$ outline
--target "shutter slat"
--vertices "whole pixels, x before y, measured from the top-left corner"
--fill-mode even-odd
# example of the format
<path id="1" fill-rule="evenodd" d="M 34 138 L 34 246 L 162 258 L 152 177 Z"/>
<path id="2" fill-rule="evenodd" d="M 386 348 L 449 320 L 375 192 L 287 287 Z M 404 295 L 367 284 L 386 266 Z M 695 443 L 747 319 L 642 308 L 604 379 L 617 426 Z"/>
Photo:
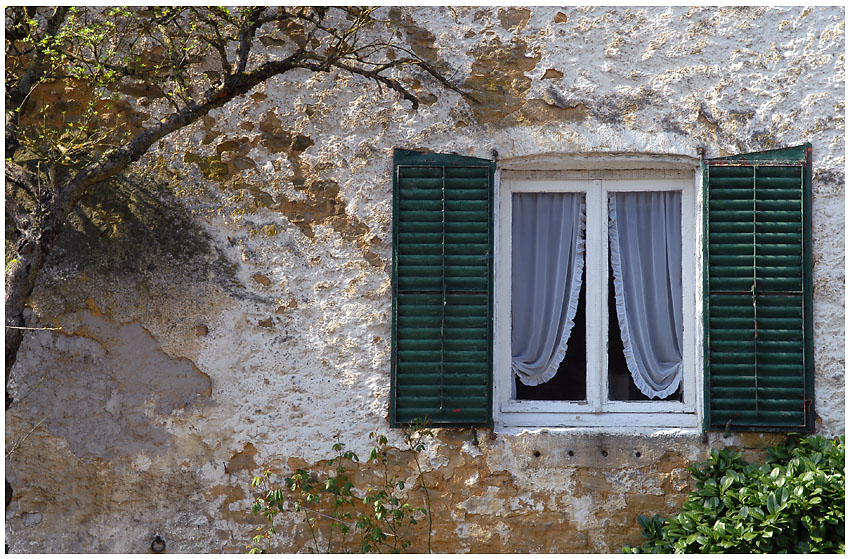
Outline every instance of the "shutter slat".
<path id="1" fill-rule="evenodd" d="M 748 222 L 726 222 L 723 221 L 712 224 L 712 229 L 716 241 L 718 240 L 716 237 L 717 233 L 742 233 L 747 235 L 752 239 L 753 229 L 753 225 L 752 221 Z"/>
<path id="2" fill-rule="evenodd" d="M 799 190 L 781 189 L 772 188 L 774 189 L 760 189 L 757 193 L 757 200 L 769 201 L 778 200 L 792 200 L 801 201 L 801 194 Z"/>
<path id="3" fill-rule="evenodd" d="M 732 329 L 710 328 L 710 334 L 712 338 L 734 340 L 739 339 L 743 336 L 747 338 L 755 338 L 755 328 L 743 329 Z"/>
<path id="4" fill-rule="evenodd" d="M 465 215 L 475 215 L 477 219 L 482 219 L 483 215 L 485 220 L 489 206 L 489 201 L 456 199 L 449 199 L 448 196 L 445 202 L 445 207 L 447 215 L 447 219 L 463 219 Z"/>
<path id="5" fill-rule="evenodd" d="M 756 202 L 756 221 L 763 224 L 777 222 L 792 222 L 799 225 L 801 222 L 801 216 L 799 208 L 788 210 L 768 210 L 770 209 L 760 207 L 764 202 Z M 750 220 L 753 218 L 750 214 Z"/>
<path id="6" fill-rule="evenodd" d="M 734 266 L 739 265 L 752 266 L 753 262 L 753 258 L 752 254 L 710 254 L 708 258 L 710 266 Z"/>
<path id="7" fill-rule="evenodd" d="M 399 227 L 403 228 L 412 224 L 422 222 L 430 223 L 435 222 L 439 225 L 442 221 L 442 212 L 439 210 L 400 210 L 400 220 Z"/>
<path id="8" fill-rule="evenodd" d="M 709 239 L 709 243 L 720 245 L 728 244 L 733 245 L 748 245 L 752 251 L 753 234 L 751 229 L 749 232 L 735 233 L 728 233 L 722 232 L 716 233 L 712 233 Z"/>
<path id="9" fill-rule="evenodd" d="M 722 211 L 733 211 L 748 210 L 751 212 L 753 205 L 751 196 L 750 198 L 740 199 L 722 199 L 712 198 L 709 202 L 709 209 L 711 212 Z M 768 202 L 760 202 L 762 205 Z M 752 220 L 751 215 L 748 219 Z M 772 208 L 764 208 L 768 210 Z"/>
<path id="10" fill-rule="evenodd" d="M 786 330 L 797 329 L 802 330 L 802 320 L 798 318 L 773 318 L 762 316 L 761 312 L 757 320 L 757 324 L 760 331 L 770 329 L 775 329 Z"/>
<path id="11" fill-rule="evenodd" d="M 397 166 L 397 172 L 400 179 L 404 179 L 402 187 L 407 188 L 408 185 L 415 185 L 419 183 L 413 179 L 425 178 L 425 179 L 429 178 L 442 181 L 443 172 L 440 167 L 431 167 L 418 165 L 416 166 Z"/>
<path id="12" fill-rule="evenodd" d="M 397 374 L 397 382 L 403 382 L 409 378 L 414 379 L 423 374 L 432 375 L 428 378 L 445 379 L 446 383 L 461 382 L 462 379 L 475 377 L 478 383 L 482 382 L 482 379 L 486 380 L 489 370 L 487 364 L 475 363 L 465 363 L 461 364 L 451 363 L 443 363 L 442 370 L 439 362 L 404 361 L 404 371 Z"/>
<path id="13" fill-rule="evenodd" d="M 743 376 L 753 373 L 755 365 L 752 362 L 752 356 L 749 356 L 748 363 L 744 363 L 736 364 L 723 361 L 713 365 L 713 370 L 719 374 L 733 374 Z"/>
<path id="14" fill-rule="evenodd" d="M 764 237 L 768 234 L 793 233 L 797 234 L 796 238 L 798 239 L 802 226 L 800 222 L 762 222 L 761 219 L 756 222 L 756 230 L 757 242 L 763 242 L 767 241 Z"/>
<path id="15" fill-rule="evenodd" d="M 405 266 L 399 265 L 399 271 L 412 277 L 428 277 L 442 273 L 448 277 L 459 278 L 484 276 L 486 278 L 488 271 L 488 266 L 451 266 L 447 265 L 443 266 L 439 265 L 435 266 Z"/>
<path id="16" fill-rule="evenodd" d="M 803 330 L 796 330 L 760 329 L 758 332 L 758 337 L 759 341 L 783 341 L 798 340 L 802 342 L 803 338 Z"/>
<path id="17" fill-rule="evenodd" d="M 403 199 L 398 201 L 398 206 L 399 210 L 402 214 L 407 212 L 428 211 L 439 215 L 443 209 L 442 198 L 438 199 Z"/>
<path id="18" fill-rule="evenodd" d="M 718 277 L 714 278 L 713 285 L 716 289 L 724 291 L 748 291 L 752 290 L 753 284 L 752 275 L 748 278 L 734 278 Z"/>
<path id="19" fill-rule="evenodd" d="M 416 200 L 441 200 L 443 195 L 440 186 L 436 188 L 422 188 L 410 187 L 400 191 L 399 196 L 399 201 Z"/>
<path id="20" fill-rule="evenodd" d="M 800 178 L 786 177 L 779 177 L 757 176 L 757 185 L 756 190 L 757 194 L 760 194 L 766 190 L 779 189 L 800 190 L 801 186 L 801 182 Z"/>
<path id="21" fill-rule="evenodd" d="M 442 374 L 435 372 L 433 368 L 425 368 L 427 364 L 409 363 L 408 366 L 412 368 L 417 366 L 421 367 L 423 372 L 411 372 L 406 374 L 401 377 L 399 382 L 403 382 L 407 387 L 419 386 L 438 387 L 442 378 L 445 385 L 450 387 L 470 385 L 477 390 L 484 390 L 481 386 L 481 376 L 487 372 L 485 367 L 475 374 L 465 373 Z"/>
<path id="22" fill-rule="evenodd" d="M 764 379 L 753 374 L 742 374 L 724 371 L 712 376 L 715 385 L 712 393 L 716 394 L 715 390 L 727 391 L 735 391 L 739 387 L 754 387 L 757 383 L 761 383 Z M 769 380 L 771 387 L 777 388 L 786 387 L 796 389 L 801 388 L 803 384 L 801 379 L 798 374 L 796 377 L 792 376 L 784 377 L 775 377 Z"/>
<path id="23" fill-rule="evenodd" d="M 403 338 L 398 340 L 398 347 L 400 351 L 441 351 L 444 347 L 447 354 L 456 351 L 462 350 L 487 351 L 487 339 L 471 340 L 466 339 L 456 340 L 446 340 L 443 347 L 443 341 L 438 337 L 426 338 L 411 339 Z"/>
<path id="24" fill-rule="evenodd" d="M 746 277 L 752 279 L 753 275 L 753 265 L 748 266 L 710 266 L 709 269 L 713 278 L 727 278 Z"/>
<path id="25" fill-rule="evenodd" d="M 418 395 L 414 396 L 397 395 L 397 405 L 401 407 L 431 407 L 437 409 L 442 407 L 479 408 L 483 408 L 487 402 L 487 396 L 462 396 L 448 395 L 444 389 L 442 397 L 438 394 L 437 396 Z"/>
<path id="26" fill-rule="evenodd" d="M 398 262 L 400 266 L 408 265 L 413 266 L 423 265 L 424 266 L 437 266 L 441 264 L 441 255 L 425 254 L 406 254 L 399 256 Z M 487 256 L 477 255 L 445 255 L 445 262 L 447 265 L 468 266 L 487 266 L 489 263 Z"/>
<path id="27" fill-rule="evenodd" d="M 753 358 L 755 351 L 754 347 L 752 352 L 748 352 L 716 351 L 712 353 L 711 358 L 721 364 L 746 364 L 752 367 L 753 365 Z"/>
<path id="28" fill-rule="evenodd" d="M 480 189 L 460 188 L 453 188 L 446 191 L 445 195 L 447 200 L 479 200 L 487 197 L 486 183 L 484 188 Z"/>
<path id="29" fill-rule="evenodd" d="M 448 426 L 457 425 L 474 425 L 480 423 L 479 418 L 489 413 L 489 403 L 487 407 L 465 409 L 461 408 L 454 408 L 441 410 L 428 407 L 417 407 L 403 408 L 397 412 L 396 421 L 399 426 L 404 425 L 418 419 L 426 418 L 432 423 L 436 425 Z"/>
<path id="30" fill-rule="evenodd" d="M 430 233 L 441 234 L 443 229 L 441 220 L 431 221 L 426 221 L 411 221 L 405 222 L 399 225 L 399 231 L 405 234 L 414 233 Z"/>
<path id="31" fill-rule="evenodd" d="M 768 200 L 760 198 L 757 198 L 756 203 L 756 208 L 758 212 L 767 211 L 800 212 L 800 200 Z"/>
<path id="32" fill-rule="evenodd" d="M 448 166 L 444 168 L 445 176 L 450 179 L 477 178 L 484 186 L 488 186 L 492 180 L 492 171 L 489 166 L 492 162 L 485 160 L 475 160 L 477 164 L 466 166 Z M 460 158 L 463 159 L 472 159 L 470 158 Z"/>
<path id="33" fill-rule="evenodd" d="M 745 316 L 724 316 L 720 317 L 714 317 L 710 318 L 710 324 L 712 328 L 723 329 L 734 329 L 738 328 L 745 329 L 753 325 L 753 318 Z"/>
<path id="34" fill-rule="evenodd" d="M 761 398 L 767 399 L 774 403 L 786 401 L 789 399 L 799 398 L 802 390 L 802 382 L 799 386 L 779 387 L 764 387 L 760 386 L 752 389 L 749 393 L 751 396 L 756 395 Z M 731 400 L 738 401 L 742 392 L 747 385 L 743 384 L 736 386 L 727 386 L 714 388 L 715 402 L 723 402 L 724 405 Z M 749 377 L 752 382 L 756 382 L 754 377 Z"/>

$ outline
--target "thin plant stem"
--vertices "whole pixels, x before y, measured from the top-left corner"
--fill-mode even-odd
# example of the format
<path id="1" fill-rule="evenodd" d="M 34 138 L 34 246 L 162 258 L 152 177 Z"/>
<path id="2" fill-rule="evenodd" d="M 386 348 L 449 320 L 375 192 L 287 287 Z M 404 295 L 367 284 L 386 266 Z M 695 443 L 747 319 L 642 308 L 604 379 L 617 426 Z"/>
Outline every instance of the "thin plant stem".
<path id="1" fill-rule="evenodd" d="M 419 480 L 423 490 L 427 519 L 428 517 L 428 554 L 432 553 L 431 541 L 432 533 L 432 520 L 430 495 L 424 479 L 424 475 L 419 458 L 419 453 L 416 449 L 416 445 L 412 444 L 412 439 L 408 438 L 408 444 L 412 451 L 417 468 Z"/>

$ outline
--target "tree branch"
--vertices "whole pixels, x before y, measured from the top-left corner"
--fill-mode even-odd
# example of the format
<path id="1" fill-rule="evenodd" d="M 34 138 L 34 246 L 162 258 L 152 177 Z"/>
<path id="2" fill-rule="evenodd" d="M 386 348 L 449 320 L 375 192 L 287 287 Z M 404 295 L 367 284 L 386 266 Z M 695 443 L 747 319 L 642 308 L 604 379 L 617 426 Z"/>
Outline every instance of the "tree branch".
<path id="1" fill-rule="evenodd" d="M 396 80 L 383 75 L 373 70 L 369 70 L 350 65 L 339 60 L 331 60 L 325 59 L 321 64 L 314 62 L 304 61 L 299 63 L 297 66 L 319 72 L 325 72 L 330 71 L 330 67 L 336 67 L 351 73 L 363 76 L 376 82 L 385 85 L 397 92 L 405 99 L 412 103 L 412 109 L 415 110 L 419 108 L 419 101 L 417 97 Z M 313 60 L 322 60 L 317 57 Z"/>
<path id="2" fill-rule="evenodd" d="M 247 66 L 248 58 L 255 33 L 262 23 L 259 19 L 260 15 L 265 8 L 263 7 L 252 7 L 247 10 L 244 19 L 243 27 L 239 34 L 239 43 L 237 53 L 237 64 L 235 73 L 240 74 L 244 72 Z"/>
<path id="3" fill-rule="evenodd" d="M 223 74 L 228 75 L 231 73 L 232 67 L 225 48 L 226 42 L 221 33 L 218 23 L 215 19 L 204 14 L 203 11 L 196 8 L 190 8 L 195 15 L 209 26 L 215 35 L 215 40 L 212 39 L 202 34 L 201 38 L 215 50 L 218 54 Z"/>
<path id="4" fill-rule="evenodd" d="M 13 197 L 7 195 L 5 198 L 5 205 L 6 217 L 11 218 L 17 231 L 21 231 L 25 229 L 29 222 L 27 214 L 14 199 Z"/>
<path id="5" fill-rule="evenodd" d="M 87 166 L 79 172 L 57 194 L 58 204 L 64 206 L 72 206 L 89 186 L 110 178 L 121 172 L 130 164 L 138 160 L 154 143 L 172 132 L 192 123 L 212 110 L 223 105 L 232 99 L 249 91 L 259 84 L 273 77 L 284 73 L 296 67 L 303 53 L 298 51 L 286 59 L 268 62 L 253 71 L 233 76 L 222 86 L 208 89 L 203 96 L 205 100 L 199 104 L 192 103 L 172 113 L 155 126 L 147 129 L 122 146 L 106 152 L 97 162 Z"/>
<path id="6" fill-rule="evenodd" d="M 419 58 L 408 58 L 394 61 L 392 66 L 397 66 L 405 64 L 410 64 L 418 66 L 438 81 L 443 86 L 456 92 L 463 98 L 476 104 L 480 104 L 479 100 L 471 94 L 463 90 L 459 87 L 453 84 L 438 71 L 431 66 L 430 64 Z"/>
<path id="7" fill-rule="evenodd" d="M 14 107 L 19 107 L 34 85 L 42 78 L 44 69 L 43 65 L 44 47 L 37 46 L 34 53 L 33 58 L 26 72 L 12 93 L 10 98 Z M 51 37 L 55 35 L 64 21 L 69 10 L 69 6 L 60 6 L 55 8 L 53 14 L 48 18 L 45 31 L 45 37 Z"/>
<path id="8" fill-rule="evenodd" d="M 24 167 L 7 159 L 5 167 L 5 178 L 8 185 L 15 189 L 19 189 L 25 191 L 31 198 L 36 198 L 36 191 L 33 187 L 37 182 L 36 175 Z"/>

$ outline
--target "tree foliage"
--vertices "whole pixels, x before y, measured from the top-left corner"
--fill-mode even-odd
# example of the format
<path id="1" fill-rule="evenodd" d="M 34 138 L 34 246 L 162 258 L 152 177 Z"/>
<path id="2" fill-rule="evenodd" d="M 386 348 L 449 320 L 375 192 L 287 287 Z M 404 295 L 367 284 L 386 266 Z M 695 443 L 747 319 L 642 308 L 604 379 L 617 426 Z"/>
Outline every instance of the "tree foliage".
<path id="1" fill-rule="evenodd" d="M 319 73 L 334 72 L 360 77 L 380 89 L 389 89 L 416 110 L 418 95 L 406 82 L 406 76 L 430 77 L 431 83 L 467 96 L 396 38 L 394 26 L 378 18 L 375 8 L 321 7 L 159 7 L 117 8 L 61 6 L 52 8 L 6 7 L 6 135 L 6 385 L 26 328 L 22 313 L 44 262 L 58 238 L 68 214 L 90 188 L 121 173 L 162 138 L 271 79 L 289 79 L 292 71 Z M 141 104 L 150 118 L 142 118 L 136 108 Z"/>
<path id="2" fill-rule="evenodd" d="M 670 518 L 639 516 L 638 520 L 647 541 L 637 547 L 624 547 L 624 553 L 845 553 L 845 521 L 844 511 L 845 493 L 845 440 L 843 436 L 834 440 L 818 437 L 790 440 L 769 449 L 766 464 L 746 463 L 739 452 L 730 449 L 712 450 L 708 460 L 690 468 L 697 485 L 678 514 Z"/>
<path id="3" fill-rule="evenodd" d="M 5 384 L 8 390 L 10 374 L 28 326 L 23 313 L 42 269 L 71 212 L 92 188 L 120 174 L 165 136 L 183 128 L 268 80 L 290 80 L 292 72 L 303 81 L 305 74 L 334 72 L 360 77 L 381 90 L 389 89 L 416 110 L 420 100 L 405 78 L 412 75 L 474 101 L 397 39 L 394 25 L 379 18 L 374 8 L 330 7 L 139 7 L 135 8 L 11 6 L 5 9 L 5 211 Z M 10 503 L 12 489 L 6 481 L 6 504 Z M 6 390 L 6 410 L 12 403 Z"/>

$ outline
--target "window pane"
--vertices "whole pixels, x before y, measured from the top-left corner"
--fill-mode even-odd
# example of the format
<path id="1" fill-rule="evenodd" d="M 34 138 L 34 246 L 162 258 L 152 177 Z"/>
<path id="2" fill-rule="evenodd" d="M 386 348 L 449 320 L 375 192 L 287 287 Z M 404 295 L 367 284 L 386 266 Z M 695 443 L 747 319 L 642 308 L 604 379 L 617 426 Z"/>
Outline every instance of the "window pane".
<path id="1" fill-rule="evenodd" d="M 626 363 L 620 329 L 616 313 L 616 305 L 614 289 L 614 278 L 610 263 L 610 256 L 609 254 L 608 305 L 609 310 L 608 325 L 608 374 L 609 400 L 620 401 L 647 401 L 652 400 L 643 394 L 635 384 L 629 371 Z M 682 387 L 680 383 L 679 389 L 660 401 L 682 401 Z"/>
<path id="2" fill-rule="evenodd" d="M 586 212 L 584 193 L 514 193 L 512 197 L 511 233 L 512 245 L 511 286 L 511 338 L 512 366 L 515 397 L 520 399 L 581 400 L 586 399 L 586 354 L 583 286 Z"/>
<path id="3" fill-rule="evenodd" d="M 608 322 L 608 397 L 612 400 L 681 400 L 682 327 L 681 244 L 681 192 L 623 192 L 609 195 Z"/>
<path id="4" fill-rule="evenodd" d="M 585 284 L 583 271 L 581 289 L 575 319 L 566 354 L 558 369 L 557 374 L 547 382 L 536 386 L 527 386 L 520 382 L 516 382 L 516 400 L 557 400 L 586 401 L 586 343 Z"/>

